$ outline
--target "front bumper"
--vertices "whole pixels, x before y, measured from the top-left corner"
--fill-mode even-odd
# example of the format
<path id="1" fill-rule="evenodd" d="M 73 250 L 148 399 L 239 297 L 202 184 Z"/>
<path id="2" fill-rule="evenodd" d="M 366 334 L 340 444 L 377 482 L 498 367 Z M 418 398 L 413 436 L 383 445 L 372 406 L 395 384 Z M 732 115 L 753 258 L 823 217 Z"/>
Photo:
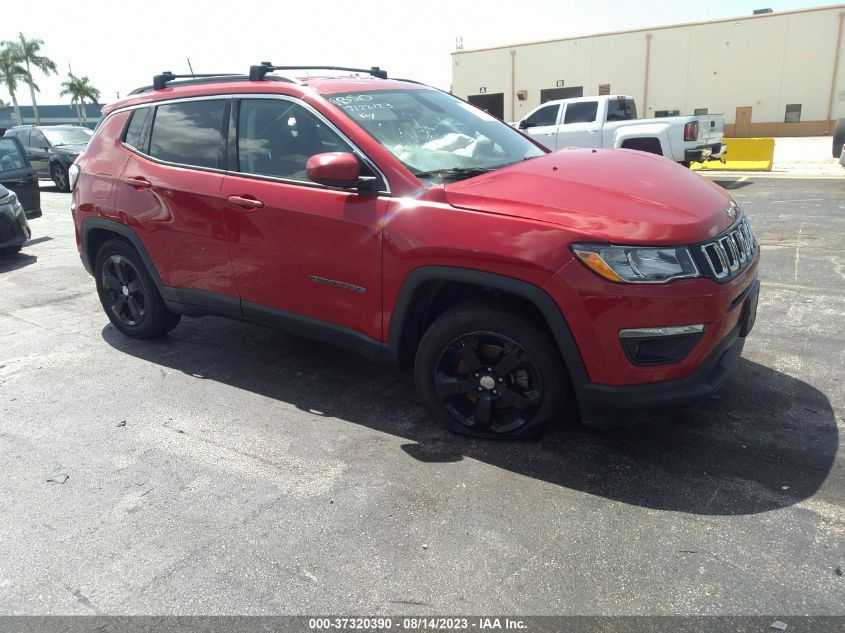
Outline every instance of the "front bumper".
<path id="1" fill-rule="evenodd" d="M 588 426 L 604 428 L 627 424 L 627 417 L 624 412 L 636 409 L 655 409 L 676 405 L 712 394 L 718 390 L 741 353 L 745 342 L 745 337 L 740 336 L 741 326 L 737 325 L 717 346 L 697 369 L 685 378 L 657 383 L 626 386 L 613 386 L 588 383 L 577 388 L 577 394 L 582 420 Z"/>
<path id="2" fill-rule="evenodd" d="M 31 230 L 24 213 L 16 214 L 12 207 L 0 209 L 0 250 L 22 246 L 31 236 Z"/>
<path id="3" fill-rule="evenodd" d="M 588 426 L 601 427 L 617 426 L 628 421 L 623 411 L 635 409 L 651 409 L 672 406 L 711 394 L 718 390 L 736 361 L 740 357 L 745 341 L 755 322 L 760 283 L 756 277 L 743 294 L 738 321 L 691 373 L 681 378 L 636 385 L 612 385 L 589 383 L 575 385 L 582 419 Z"/>

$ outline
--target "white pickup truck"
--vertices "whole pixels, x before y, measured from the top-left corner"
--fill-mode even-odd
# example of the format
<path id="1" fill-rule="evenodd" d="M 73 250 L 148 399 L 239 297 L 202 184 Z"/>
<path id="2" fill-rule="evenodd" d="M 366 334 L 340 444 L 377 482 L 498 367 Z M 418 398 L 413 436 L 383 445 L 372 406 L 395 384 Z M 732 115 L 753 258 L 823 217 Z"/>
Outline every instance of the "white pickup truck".
<path id="1" fill-rule="evenodd" d="M 621 95 L 605 95 L 549 101 L 539 106 L 514 125 L 551 150 L 569 147 L 628 148 L 659 154 L 686 165 L 691 163 L 720 158 L 726 149 L 723 143 L 724 115 L 675 116 L 650 119 L 637 119 L 636 106 L 633 97 Z"/>

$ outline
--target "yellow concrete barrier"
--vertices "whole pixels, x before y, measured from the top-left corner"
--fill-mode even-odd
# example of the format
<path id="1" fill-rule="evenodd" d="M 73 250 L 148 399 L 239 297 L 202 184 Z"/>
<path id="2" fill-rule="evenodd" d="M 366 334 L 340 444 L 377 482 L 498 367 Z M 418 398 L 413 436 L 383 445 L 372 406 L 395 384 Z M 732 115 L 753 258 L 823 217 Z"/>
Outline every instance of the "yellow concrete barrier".
<path id="1" fill-rule="evenodd" d="M 702 163 L 693 163 L 691 169 L 707 171 L 714 170 L 749 171 L 771 171 L 773 163 L 774 147 L 774 138 L 726 138 L 722 141 L 727 147 L 727 151 L 724 156 L 726 160 L 725 164 L 718 160 L 713 160 Z"/>

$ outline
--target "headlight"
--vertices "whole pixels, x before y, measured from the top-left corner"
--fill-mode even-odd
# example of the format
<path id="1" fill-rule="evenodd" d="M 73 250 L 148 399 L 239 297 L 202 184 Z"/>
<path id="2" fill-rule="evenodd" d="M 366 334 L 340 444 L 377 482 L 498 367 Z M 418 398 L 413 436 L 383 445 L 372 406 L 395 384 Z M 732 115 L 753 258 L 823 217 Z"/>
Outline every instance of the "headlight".
<path id="1" fill-rule="evenodd" d="M 69 186 L 70 190 L 74 190 L 79 176 L 80 170 L 79 166 L 77 164 L 73 164 L 68 168 Z"/>
<path id="2" fill-rule="evenodd" d="M 699 277 L 700 274 L 688 248 L 684 246 L 678 247 L 643 247 L 594 244 L 575 244 L 571 247 L 575 254 L 585 265 L 598 274 L 608 280 L 621 283 L 649 283 L 653 284 L 664 283 L 677 279 Z"/>

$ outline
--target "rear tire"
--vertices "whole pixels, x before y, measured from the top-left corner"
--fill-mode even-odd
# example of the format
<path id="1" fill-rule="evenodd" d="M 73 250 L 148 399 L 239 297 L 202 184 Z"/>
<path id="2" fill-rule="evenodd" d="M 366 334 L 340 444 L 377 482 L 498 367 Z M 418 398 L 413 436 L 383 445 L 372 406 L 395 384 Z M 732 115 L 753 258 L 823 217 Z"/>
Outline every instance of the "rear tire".
<path id="1" fill-rule="evenodd" d="M 161 337 L 174 328 L 180 322 L 181 316 L 168 310 L 158 291 L 156 286 L 137 251 L 127 242 L 121 239 L 111 239 L 103 244 L 98 253 L 94 270 L 97 290 L 102 306 L 113 325 L 126 336 L 138 339 L 147 339 Z"/>
<path id="2" fill-rule="evenodd" d="M 843 145 L 845 145 L 845 118 L 839 118 L 834 129 L 832 149 L 834 158 L 838 158 L 841 156 Z"/>
<path id="3" fill-rule="evenodd" d="M 416 354 L 415 375 L 418 392 L 437 420 L 450 431 L 477 437 L 507 439 L 530 437 L 539 434 L 552 422 L 561 419 L 569 392 L 569 380 L 556 346 L 549 336 L 532 322 L 500 305 L 483 303 L 466 303 L 446 311 L 433 322 L 423 335 Z"/>

